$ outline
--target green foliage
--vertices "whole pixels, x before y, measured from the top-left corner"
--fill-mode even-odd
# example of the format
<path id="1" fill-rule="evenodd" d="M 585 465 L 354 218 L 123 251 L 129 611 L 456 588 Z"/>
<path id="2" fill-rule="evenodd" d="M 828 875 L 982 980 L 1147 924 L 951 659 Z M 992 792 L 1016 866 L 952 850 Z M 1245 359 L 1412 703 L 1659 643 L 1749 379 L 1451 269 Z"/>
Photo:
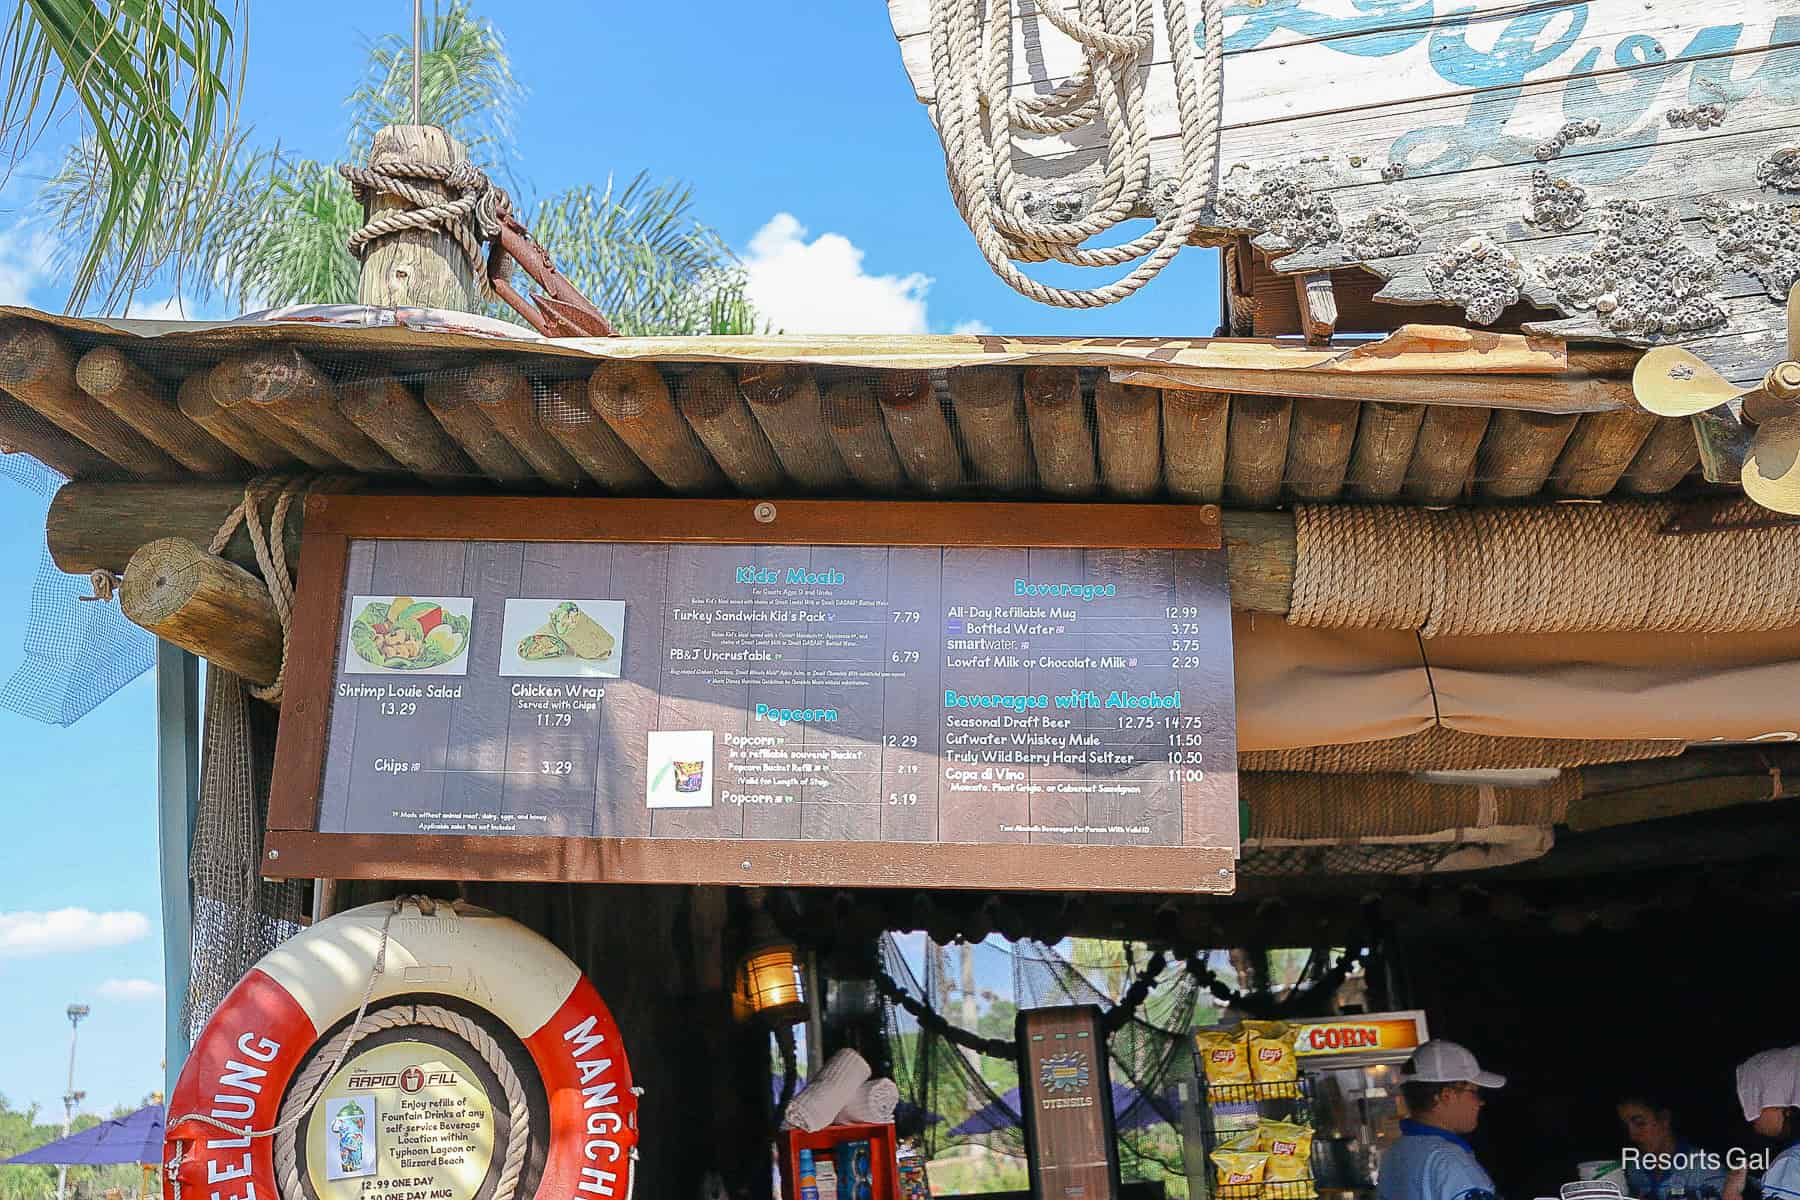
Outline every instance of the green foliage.
<path id="1" fill-rule="evenodd" d="M 0 1095 L 0 1161 L 56 1140 L 62 1135 L 60 1123 L 39 1122 L 41 1114 L 36 1105 L 16 1110 Z M 137 1195 L 142 1186 L 143 1173 L 137 1165 L 69 1168 L 69 1194 L 77 1200 L 97 1200 L 109 1189 L 118 1189 L 125 1196 Z M 0 1166 L 0 1200 L 51 1200 L 56 1194 L 57 1168 L 53 1166 Z M 101 1118 L 92 1114 L 79 1114 L 72 1123 L 72 1132 L 79 1132 L 100 1123 Z M 112 1112 L 113 1117 L 127 1115 L 127 1108 Z"/>
<path id="2" fill-rule="evenodd" d="M 214 208 L 237 146 L 235 124 L 245 45 L 232 34 L 233 15 L 241 19 L 243 9 L 200 0 L 20 0 L 0 37 L 0 151 L 15 164 L 58 117 L 73 113 L 86 131 L 87 154 L 105 167 L 95 175 L 102 188 L 87 200 L 87 225 L 92 235 L 75 264 L 68 307 L 80 309 L 103 277 L 111 281 L 103 299 L 110 306 L 130 297 L 134 284 L 162 266 L 172 245 L 165 230 L 203 222 Z"/>
<path id="3" fill-rule="evenodd" d="M 129 254 L 113 235 L 104 198 L 116 190 L 119 166 L 92 137 L 74 146 L 39 198 L 59 229 L 96 249 L 98 276 L 111 281 L 110 295 L 129 294 L 155 270 L 172 263 L 179 293 L 204 301 L 215 296 L 239 306 L 344 303 L 356 297 L 360 268 L 345 243 L 364 218 L 349 186 L 330 164 L 233 142 L 212 201 L 150 232 L 143 252 Z M 657 184 L 641 173 L 623 188 L 579 186 L 537 202 L 527 224 L 566 274 L 623 333 L 636 335 L 755 333 L 742 270 L 721 239 L 692 216 L 690 189 L 672 182 Z M 490 176 L 509 177 L 509 130 L 523 91 L 513 74 L 502 36 L 490 22 L 472 15 L 466 0 L 435 7 L 426 24 L 420 76 L 422 120 L 446 128 Z M 411 39 L 389 34 L 368 44 L 365 76 L 346 101 L 351 120 L 346 158 L 364 162 L 376 131 L 388 124 L 411 123 Z M 494 304 L 488 315 L 517 320 L 510 310 Z M 146 178 L 128 174 L 138 192 L 148 189 Z"/>

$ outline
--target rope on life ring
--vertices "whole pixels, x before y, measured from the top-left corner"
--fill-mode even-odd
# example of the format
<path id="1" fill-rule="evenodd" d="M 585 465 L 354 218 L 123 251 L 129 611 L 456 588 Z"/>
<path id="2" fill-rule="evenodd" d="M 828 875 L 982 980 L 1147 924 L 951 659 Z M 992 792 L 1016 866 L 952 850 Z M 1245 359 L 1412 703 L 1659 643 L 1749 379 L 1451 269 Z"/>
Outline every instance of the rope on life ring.
<path id="1" fill-rule="evenodd" d="M 530 1109 L 524 1086 L 498 1042 L 483 1028 L 465 1016 L 440 1006 L 407 1004 L 381 1010 L 349 1025 L 324 1045 L 311 1064 L 295 1079 L 275 1130 L 274 1157 L 278 1193 L 283 1200 L 304 1200 L 299 1161 L 297 1129 L 305 1114 L 313 1109 L 328 1080 L 356 1043 L 380 1031 L 416 1025 L 438 1028 L 464 1040 L 475 1050 L 500 1081 L 508 1103 L 509 1135 L 500 1175 L 491 1200 L 514 1200 L 527 1152 L 530 1132 Z"/>

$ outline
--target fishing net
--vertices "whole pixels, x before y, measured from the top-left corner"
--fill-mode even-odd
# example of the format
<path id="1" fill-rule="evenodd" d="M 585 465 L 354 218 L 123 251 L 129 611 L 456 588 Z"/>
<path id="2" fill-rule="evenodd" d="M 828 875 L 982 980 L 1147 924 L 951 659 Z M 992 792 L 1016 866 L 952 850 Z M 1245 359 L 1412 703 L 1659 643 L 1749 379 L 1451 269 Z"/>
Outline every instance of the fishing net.
<path id="1" fill-rule="evenodd" d="M 303 881 L 270 882 L 259 877 L 260 839 L 265 825 L 274 751 L 278 709 L 252 700 L 242 679 L 220 668 L 207 671 L 199 805 L 189 866 L 194 898 L 191 982 L 183 1013 L 190 1029 L 198 1031 L 228 993 L 258 960 L 300 929 L 307 884 Z"/>
<path id="2" fill-rule="evenodd" d="M 884 970 L 904 993 L 930 1011 L 923 1021 L 891 1001 L 885 1005 L 884 1024 L 896 1080 L 906 1101 L 926 1116 L 918 1135 L 929 1158 L 963 1145 L 1024 1160 L 1016 1055 L 981 1054 L 955 1044 L 941 1031 L 944 1022 L 1010 1043 L 1013 1014 L 1020 1009 L 1091 1004 L 1111 1012 L 1143 972 L 1149 955 L 1141 945 L 1080 939 L 1057 946 L 1024 939 L 1009 946 L 995 937 L 981 943 L 941 946 L 924 937 L 886 935 L 880 944 Z M 1141 1005 L 1107 1037 L 1122 1179 L 1151 1181 L 1178 1178 L 1183 1170 L 1177 1081 L 1188 1032 L 1217 1016 L 1194 975 L 1172 967 L 1158 976 Z"/>
<path id="3" fill-rule="evenodd" d="M 154 657 L 153 637 L 124 618 L 114 604 L 81 602 L 89 593 L 89 580 L 61 572 L 51 558 L 42 532 L 51 499 L 66 480 L 26 454 L 0 454 L 0 474 L 17 484 L 23 494 L 18 509 L 21 520 L 31 522 L 38 532 L 39 564 L 31 589 L 22 663 L 0 689 L 0 707 L 37 721 L 67 727 L 149 669 Z"/>

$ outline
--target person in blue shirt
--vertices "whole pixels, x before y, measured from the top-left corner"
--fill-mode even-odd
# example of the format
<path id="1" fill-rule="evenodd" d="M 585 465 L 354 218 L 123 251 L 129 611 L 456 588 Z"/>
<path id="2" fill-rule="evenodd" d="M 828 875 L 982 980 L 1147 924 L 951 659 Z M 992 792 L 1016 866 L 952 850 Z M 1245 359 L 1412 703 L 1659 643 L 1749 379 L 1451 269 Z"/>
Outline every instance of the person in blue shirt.
<path id="1" fill-rule="evenodd" d="M 1483 1090 L 1504 1087 L 1505 1077 L 1481 1069 L 1474 1055 L 1460 1044 L 1434 1038 L 1418 1048 L 1402 1073 L 1402 1093 L 1410 1117 L 1400 1123 L 1403 1136 L 1385 1151 L 1378 1169 L 1377 1200 L 1495 1200 L 1494 1182 L 1478 1161 L 1466 1137 L 1476 1129 L 1484 1103 Z"/>
<path id="2" fill-rule="evenodd" d="M 1629 1195 L 1640 1200 L 1720 1200 L 1726 1182 L 1723 1167 L 1711 1167 L 1706 1164 L 1723 1160 L 1707 1154 L 1678 1135 L 1669 1106 L 1649 1091 L 1632 1091 L 1619 1098 L 1616 1111 L 1632 1151 L 1625 1156 Z"/>
<path id="3" fill-rule="evenodd" d="M 1737 1067 L 1737 1090 L 1744 1117 L 1757 1134 L 1790 1144 L 1767 1166 L 1760 1183 L 1764 1200 L 1800 1200 L 1800 1099 L 1800 1045 L 1761 1052 Z"/>

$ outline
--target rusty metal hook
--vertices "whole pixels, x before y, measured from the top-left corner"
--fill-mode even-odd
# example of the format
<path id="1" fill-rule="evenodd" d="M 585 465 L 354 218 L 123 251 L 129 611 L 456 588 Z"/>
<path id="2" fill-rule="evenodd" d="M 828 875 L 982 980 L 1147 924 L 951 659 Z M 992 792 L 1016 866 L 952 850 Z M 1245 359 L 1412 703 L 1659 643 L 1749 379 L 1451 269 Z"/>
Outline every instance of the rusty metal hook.
<path id="1" fill-rule="evenodd" d="M 618 332 L 586 297 L 555 268 L 548 252 L 508 210 L 499 213 L 499 232 L 490 240 L 487 269 L 492 290 L 542 334 L 549 337 L 582 336 L 614 337 Z M 507 261 L 515 262 L 542 291 L 526 299 L 510 282 Z"/>

